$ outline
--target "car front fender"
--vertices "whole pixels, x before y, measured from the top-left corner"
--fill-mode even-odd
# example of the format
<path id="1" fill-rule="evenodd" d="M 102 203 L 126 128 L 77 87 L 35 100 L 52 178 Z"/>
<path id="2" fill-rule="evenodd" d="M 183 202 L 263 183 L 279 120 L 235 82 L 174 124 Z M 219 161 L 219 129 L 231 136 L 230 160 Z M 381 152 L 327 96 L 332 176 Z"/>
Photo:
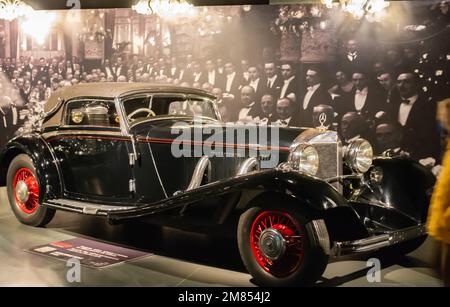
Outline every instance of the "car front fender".
<path id="1" fill-rule="evenodd" d="M 378 185 L 371 184 L 371 189 L 366 188 L 360 193 L 356 199 L 353 199 L 354 202 L 381 204 L 385 207 L 403 214 L 418 223 L 425 223 L 426 221 L 430 200 L 434 185 L 436 180 L 433 174 L 419 163 L 407 158 L 378 158 L 373 161 L 373 165 L 382 169 L 383 173 L 383 177 L 382 182 Z"/>
<path id="2" fill-rule="evenodd" d="M 233 209 L 245 209 L 255 197 L 268 193 L 282 195 L 299 204 L 304 206 L 310 210 L 317 212 L 332 208 L 343 206 L 348 207 L 347 200 L 341 195 L 331 186 L 322 180 L 296 172 L 277 169 L 270 169 L 261 171 L 253 172 L 243 175 L 210 183 L 191 190 L 178 193 L 176 195 L 160 201 L 126 210 L 112 212 L 108 215 L 111 220 L 119 220 L 123 219 L 147 216 L 156 213 L 188 205 L 194 205 L 199 202 L 222 195 L 232 193 L 239 193 L 252 195 L 245 200 L 241 196 L 240 200 L 232 204 Z"/>

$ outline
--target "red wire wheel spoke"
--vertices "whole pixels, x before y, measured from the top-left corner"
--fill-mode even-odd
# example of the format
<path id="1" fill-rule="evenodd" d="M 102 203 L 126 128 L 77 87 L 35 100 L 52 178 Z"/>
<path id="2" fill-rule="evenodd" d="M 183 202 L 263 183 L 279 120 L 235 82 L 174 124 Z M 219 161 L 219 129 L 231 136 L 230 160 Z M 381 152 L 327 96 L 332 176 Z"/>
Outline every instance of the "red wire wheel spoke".
<path id="1" fill-rule="evenodd" d="M 33 173 L 29 169 L 25 168 L 22 168 L 17 171 L 13 181 L 13 185 L 15 200 L 17 205 L 21 211 L 27 214 L 32 214 L 38 209 L 39 205 L 39 188 L 37 180 Z M 19 182 L 23 182 L 27 187 L 29 193 L 27 201 L 23 202 L 18 197 L 16 189 Z"/>
<path id="2" fill-rule="evenodd" d="M 259 265 L 267 272 L 277 277 L 286 277 L 297 271 L 303 262 L 304 256 L 304 237 L 302 229 L 297 221 L 290 215 L 284 212 L 274 211 L 264 211 L 258 215 L 251 226 L 250 237 L 250 242 L 253 254 Z M 263 231 L 270 228 L 277 231 L 282 235 L 285 242 L 285 251 L 278 259 L 274 260 L 267 258 L 261 250 L 259 245 L 261 235 Z"/>

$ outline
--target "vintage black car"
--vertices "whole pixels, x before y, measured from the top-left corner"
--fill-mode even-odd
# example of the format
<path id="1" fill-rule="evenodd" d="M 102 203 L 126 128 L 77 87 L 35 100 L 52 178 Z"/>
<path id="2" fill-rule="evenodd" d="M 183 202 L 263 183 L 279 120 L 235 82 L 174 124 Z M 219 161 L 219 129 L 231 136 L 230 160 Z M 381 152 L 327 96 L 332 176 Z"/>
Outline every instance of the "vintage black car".
<path id="1" fill-rule="evenodd" d="M 405 158 L 373 157 L 371 144 L 361 138 L 343 146 L 336 132 L 318 128 L 288 128 L 222 124 L 214 96 L 200 90 L 168 86 L 119 83 L 74 85 L 54 93 L 46 104 L 45 117 L 41 130 L 11 139 L 0 157 L 0 185 L 6 185 L 11 208 L 21 223 L 40 227 L 49 223 L 58 209 L 106 217 L 110 223 L 119 223 L 138 218 L 153 218 L 158 220 L 197 221 L 219 227 L 234 225 L 240 253 L 244 264 L 259 285 L 277 286 L 310 284 L 320 278 L 329 260 L 340 256 L 384 248 L 399 253 L 406 253 L 418 247 L 426 237 L 425 224 L 430 196 L 434 183 L 434 176 L 417 162 Z"/>

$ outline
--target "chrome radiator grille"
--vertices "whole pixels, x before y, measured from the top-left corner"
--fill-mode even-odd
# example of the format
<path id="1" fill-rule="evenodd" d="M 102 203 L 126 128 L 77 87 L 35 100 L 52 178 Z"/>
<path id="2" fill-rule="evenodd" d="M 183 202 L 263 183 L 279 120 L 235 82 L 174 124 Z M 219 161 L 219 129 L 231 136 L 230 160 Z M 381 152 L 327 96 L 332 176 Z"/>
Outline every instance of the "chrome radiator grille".
<path id="1" fill-rule="evenodd" d="M 319 155 L 319 167 L 318 171 L 316 175 L 317 177 L 322 179 L 326 179 L 339 176 L 341 167 L 339 166 L 342 162 L 339 154 L 338 153 L 339 147 L 337 143 L 330 143 L 314 144 L 310 144 L 315 147 Z"/>

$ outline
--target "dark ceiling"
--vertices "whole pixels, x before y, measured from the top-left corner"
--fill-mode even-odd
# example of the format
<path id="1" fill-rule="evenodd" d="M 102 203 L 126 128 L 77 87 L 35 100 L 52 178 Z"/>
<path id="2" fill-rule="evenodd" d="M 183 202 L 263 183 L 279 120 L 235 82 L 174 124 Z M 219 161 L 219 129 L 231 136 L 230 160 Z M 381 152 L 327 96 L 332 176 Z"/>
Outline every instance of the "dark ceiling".
<path id="1" fill-rule="evenodd" d="M 110 8 L 129 8 L 138 1 L 136 0 L 79 0 L 79 1 L 81 5 L 81 9 Z M 30 5 L 35 9 L 53 10 L 57 10 L 68 9 L 74 6 L 78 1 L 78 0 L 54 0 L 50 1 L 40 0 L 24 0 L 22 1 Z M 251 4 L 269 4 L 270 0 L 189 0 L 189 2 L 195 5 L 201 6 L 220 5 L 228 5 Z"/>

